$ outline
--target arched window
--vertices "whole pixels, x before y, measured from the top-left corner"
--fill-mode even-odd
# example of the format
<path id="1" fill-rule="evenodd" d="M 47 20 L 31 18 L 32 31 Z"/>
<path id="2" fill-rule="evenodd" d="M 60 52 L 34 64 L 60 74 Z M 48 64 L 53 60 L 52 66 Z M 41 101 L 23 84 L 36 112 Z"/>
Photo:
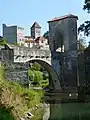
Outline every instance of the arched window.
<path id="1" fill-rule="evenodd" d="M 55 44 L 54 42 L 55 46 L 55 50 L 59 52 L 63 52 L 64 50 L 64 41 L 63 34 L 58 30 L 56 30 L 55 37 Z"/>

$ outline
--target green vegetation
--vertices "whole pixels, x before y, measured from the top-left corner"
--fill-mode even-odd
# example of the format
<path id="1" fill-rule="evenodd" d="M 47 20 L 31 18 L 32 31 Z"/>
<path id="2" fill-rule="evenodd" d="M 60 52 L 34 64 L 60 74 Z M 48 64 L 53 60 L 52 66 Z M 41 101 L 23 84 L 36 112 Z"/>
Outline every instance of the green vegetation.
<path id="1" fill-rule="evenodd" d="M 40 64 L 36 63 L 33 63 L 31 68 L 28 69 L 28 74 L 29 82 L 31 86 L 38 86 L 44 88 L 47 86 L 48 86 L 49 82 L 48 77 L 49 77 L 48 73 L 44 74 L 43 71 L 45 69 L 41 68 Z M 42 69 L 42 73 L 41 71 Z"/>
<path id="2" fill-rule="evenodd" d="M 89 20 L 85 21 L 83 24 L 82 23 L 78 29 L 79 34 L 80 32 L 84 32 L 84 35 L 89 36 L 90 34 L 90 21 Z M 86 9 L 89 14 L 90 12 L 90 0 L 84 0 L 84 4 L 83 8 L 85 11 Z"/>
<path id="3" fill-rule="evenodd" d="M 42 73 L 40 71 L 30 70 L 31 69 L 28 70 L 29 78 L 30 81 L 33 85 L 38 86 L 36 85 L 40 86 L 40 84 L 43 79 Z"/>
<path id="4" fill-rule="evenodd" d="M 5 38 L 1 38 L 0 41 L 0 45 L 5 45 L 6 43 L 6 42 Z"/>
<path id="5" fill-rule="evenodd" d="M 44 37 L 49 40 L 49 31 L 48 31 L 44 33 L 43 37 Z"/>
<path id="6" fill-rule="evenodd" d="M 39 91 L 31 90 L 28 89 L 23 87 L 17 83 L 13 82 L 10 82 L 4 79 L 4 73 L 3 69 L 0 69 L 0 120 L 20 120 L 20 116 L 21 118 L 24 114 L 24 112 L 28 111 L 28 110 L 36 105 L 39 105 L 41 101 L 41 97 L 43 97 L 43 93 L 40 89 Z"/>
<path id="7" fill-rule="evenodd" d="M 34 111 L 31 112 L 35 115 L 31 120 L 42 120 L 43 116 L 43 112 L 44 112 L 43 108 L 39 108 L 41 109 L 38 109 Z"/>
<path id="8" fill-rule="evenodd" d="M 41 66 L 39 66 L 41 65 L 37 63 L 33 63 L 31 69 L 31 70 L 40 71 Z"/>

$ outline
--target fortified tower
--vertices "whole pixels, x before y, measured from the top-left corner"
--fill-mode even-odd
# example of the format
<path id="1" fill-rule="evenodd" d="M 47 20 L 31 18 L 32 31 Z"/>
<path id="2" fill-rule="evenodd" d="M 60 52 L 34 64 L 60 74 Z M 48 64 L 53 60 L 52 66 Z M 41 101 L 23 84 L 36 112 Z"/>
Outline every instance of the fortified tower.
<path id="1" fill-rule="evenodd" d="M 41 33 L 41 29 L 40 25 L 36 22 L 35 21 L 31 28 L 31 37 L 35 39 L 38 37 L 40 37 Z"/>
<path id="2" fill-rule="evenodd" d="M 58 75 L 59 75 L 62 88 L 67 89 L 65 88 L 70 89 L 71 89 L 77 86 L 77 21 L 78 17 L 74 15 L 70 14 L 68 14 L 68 15 L 52 19 L 53 20 L 48 21 L 49 25 L 49 45 L 51 52 L 52 56 L 52 60 L 51 60 L 53 68 L 57 71 Z"/>

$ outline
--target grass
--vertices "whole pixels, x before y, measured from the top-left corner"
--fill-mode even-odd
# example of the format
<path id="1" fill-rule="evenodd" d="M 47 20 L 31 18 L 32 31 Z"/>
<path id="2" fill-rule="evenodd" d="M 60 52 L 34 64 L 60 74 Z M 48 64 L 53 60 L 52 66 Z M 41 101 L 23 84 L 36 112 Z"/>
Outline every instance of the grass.
<path id="1" fill-rule="evenodd" d="M 34 111 L 31 112 L 34 114 L 34 117 L 31 118 L 31 120 L 42 120 L 43 116 L 44 110 L 43 108 L 40 108 Z"/>
<path id="2" fill-rule="evenodd" d="M 41 100 L 42 95 L 43 97 L 43 93 L 40 89 L 40 91 L 30 90 L 27 88 L 25 88 L 19 84 L 14 82 L 10 82 L 6 80 L 5 80 L 4 76 L 4 72 L 2 67 L 0 70 L 0 120 L 19 120 L 21 116 L 22 117 L 24 114 L 24 113 L 34 106 L 40 104 Z"/>

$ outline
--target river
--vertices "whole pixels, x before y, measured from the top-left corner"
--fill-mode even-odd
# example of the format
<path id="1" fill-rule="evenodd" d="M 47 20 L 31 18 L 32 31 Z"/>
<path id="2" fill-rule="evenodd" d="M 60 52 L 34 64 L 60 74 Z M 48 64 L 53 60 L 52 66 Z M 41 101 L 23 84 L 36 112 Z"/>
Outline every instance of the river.
<path id="1" fill-rule="evenodd" d="M 65 103 L 61 104 L 49 104 L 51 105 L 45 104 L 45 111 L 43 117 L 43 119 L 41 120 L 90 120 L 90 103 Z"/>

